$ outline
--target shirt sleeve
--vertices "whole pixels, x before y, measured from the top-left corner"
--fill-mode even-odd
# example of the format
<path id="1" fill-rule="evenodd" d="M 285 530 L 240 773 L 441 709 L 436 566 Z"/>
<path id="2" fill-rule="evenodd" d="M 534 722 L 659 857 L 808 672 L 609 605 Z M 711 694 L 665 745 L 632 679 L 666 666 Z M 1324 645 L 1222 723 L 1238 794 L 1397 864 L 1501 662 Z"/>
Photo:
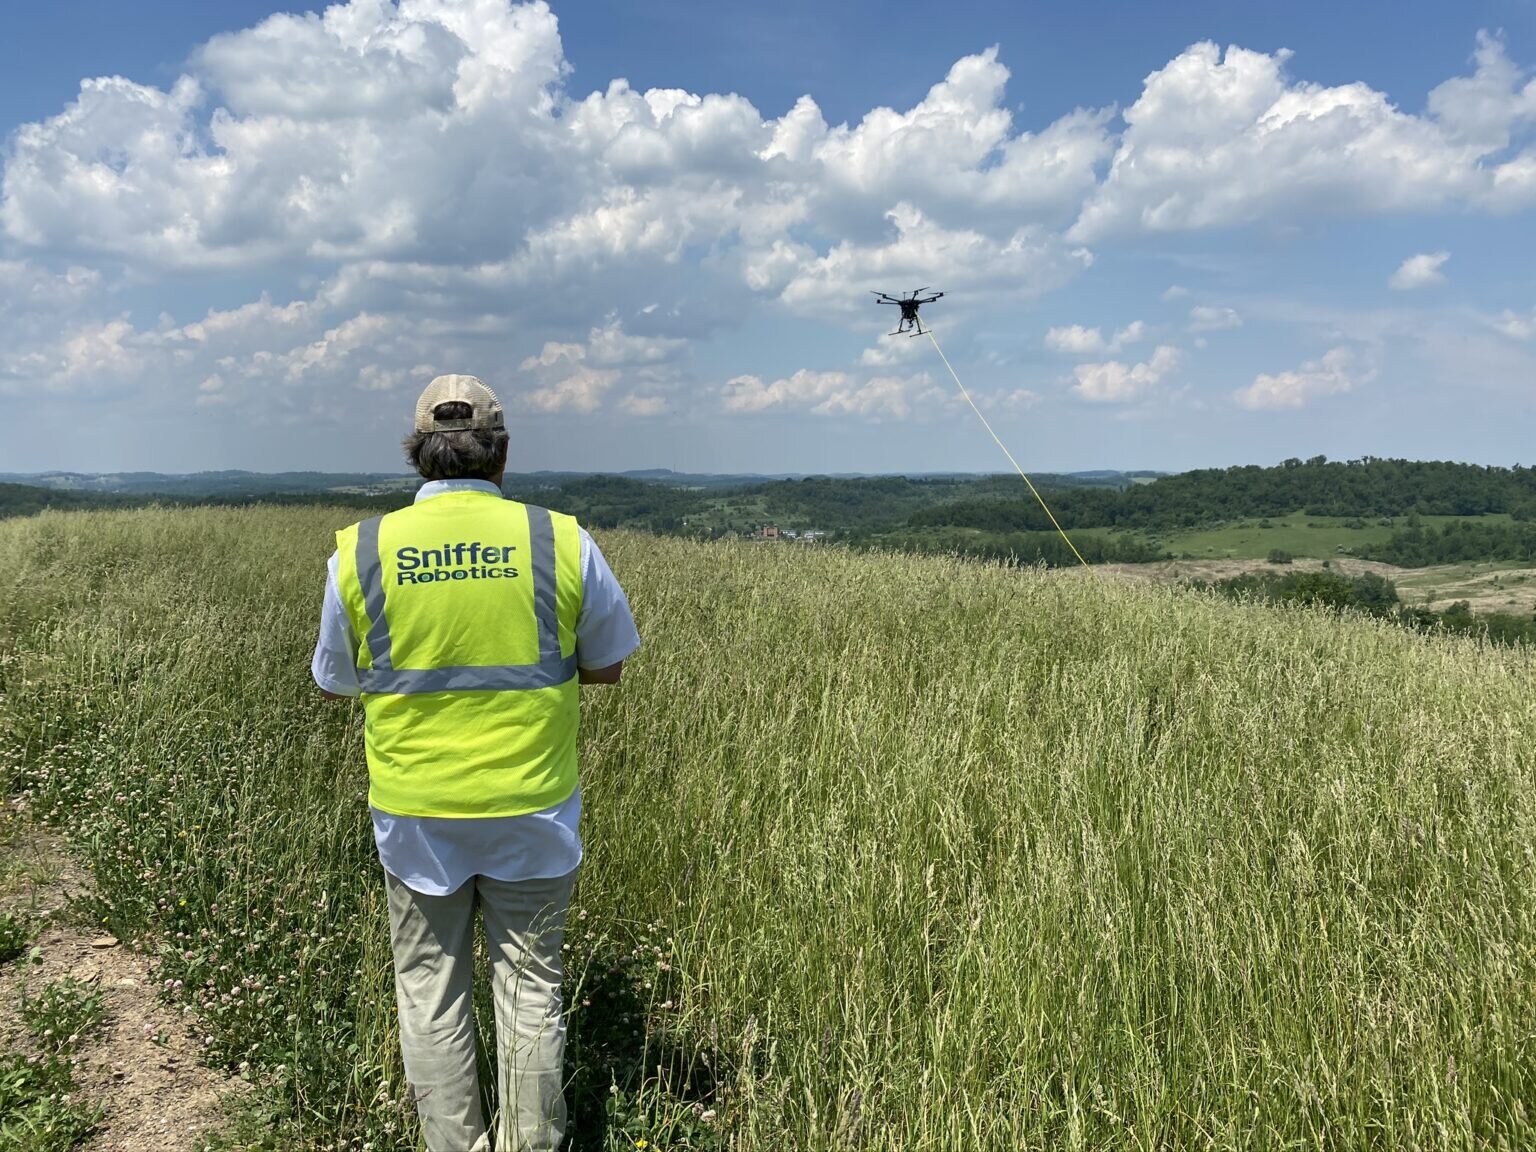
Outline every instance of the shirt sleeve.
<path id="1" fill-rule="evenodd" d="M 577 659 L 579 667 L 589 669 L 606 668 L 625 659 L 640 647 L 640 640 L 626 596 L 598 547 L 586 530 L 581 529 L 581 558 L 583 570 L 583 602 L 577 625 Z"/>
<path id="2" fill-rule="evenodd" d="M 337 553 L 332 552 L 328 562 L 328 574 L 322 606 L 320 631 L 311 666 L 313 679 L 321 689 L 339 695 L 356 697 L 361 693 L 356 670 L 357 641 L 339 593 Z"/>

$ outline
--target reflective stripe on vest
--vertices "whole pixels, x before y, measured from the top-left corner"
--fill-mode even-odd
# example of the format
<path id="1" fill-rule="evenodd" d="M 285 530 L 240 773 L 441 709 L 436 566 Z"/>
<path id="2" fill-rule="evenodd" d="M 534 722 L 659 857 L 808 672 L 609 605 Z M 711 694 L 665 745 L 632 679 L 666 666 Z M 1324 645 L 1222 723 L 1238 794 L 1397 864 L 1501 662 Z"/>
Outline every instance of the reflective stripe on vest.
<path id="1" fill-rule="evenodd" d="M 358 523 L 356 565 L 369 623 L 366 640 L 372 667 L 358 670 L 359 684 L 364 693 L 404 695 L 432 692 L 530 690 L 561 685 L 577 674 L 577 656 L 562 657 L 559 642 L 554 531 L 549 510 L 528 504 L 534 608 L 539 637 L 539 663 L 521 665 L 499 665 L 397 670 L 392 665 L 392 644 L 386 612 L 378 538 L 382 516 Z"/>

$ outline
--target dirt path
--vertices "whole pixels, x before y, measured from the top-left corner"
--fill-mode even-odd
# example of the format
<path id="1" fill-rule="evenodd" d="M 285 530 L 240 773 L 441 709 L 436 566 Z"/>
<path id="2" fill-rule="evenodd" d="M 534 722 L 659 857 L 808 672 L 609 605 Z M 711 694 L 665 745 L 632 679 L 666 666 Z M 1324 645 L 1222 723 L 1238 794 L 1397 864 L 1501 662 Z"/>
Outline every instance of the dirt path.
<path id="1" fill-rule="evenodd" d="M 34 960 L 18 960 L 0 967 L 0 1050 L 25 1050 L 28 1044 L 17 1010 L 24 996 L 68 975 L 103 989 L 106 1010 L 102 1025 L 81 1045 L 73 1077 L 80 1100 L 106 1109 L 101 1126 L 81 1147 L 86 1152 L 193 1152 L 222 1124 L 224 1099 L 245 1090 L 244 1082 L 227 1078 L 199 1062 L 198 1047 L 180 1013 L 156 999 L 149 959 L 112 939 L 78 927 L 69 916 L 69 901 L 91 891 L 91 878 L 74 864 L 57 837 L 24 824 L 14 812 L 0 813 L 0 857 L 0 911 L 27 913 L 45 925 L 36 935 Z"/>

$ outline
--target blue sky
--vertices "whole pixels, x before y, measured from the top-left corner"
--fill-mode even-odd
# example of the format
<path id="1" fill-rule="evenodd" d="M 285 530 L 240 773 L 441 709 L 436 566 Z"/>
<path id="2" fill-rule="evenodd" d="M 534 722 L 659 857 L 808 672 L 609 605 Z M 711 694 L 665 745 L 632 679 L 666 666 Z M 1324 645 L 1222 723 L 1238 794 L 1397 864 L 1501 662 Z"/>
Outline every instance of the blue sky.
<path id="1" fill-rule="evenodd" d="M 512 4 L 499 0 L 356 0 L 320 13 L 280 15 L 269 4 L 81 1 L 16 10 L 0 43 L 0 470 L 393 469 L 414 394 L 434 372 L 473 371 L 499 390 L 511 416 L 516 468 L 673 468 L 720 471 L 992 470 L 1005 466 L 925 341 L 890 340 L 866 290 L 935 284 L 950 294 L 930 311 L 948 355 L 1026 468 L 1179 468 L 1327 453 L 1530 463 L 1536 423 L 1536 292 L 1527 257 L 1536 241 L 1536 4 L 1288 4 L 876 5 Z"/>

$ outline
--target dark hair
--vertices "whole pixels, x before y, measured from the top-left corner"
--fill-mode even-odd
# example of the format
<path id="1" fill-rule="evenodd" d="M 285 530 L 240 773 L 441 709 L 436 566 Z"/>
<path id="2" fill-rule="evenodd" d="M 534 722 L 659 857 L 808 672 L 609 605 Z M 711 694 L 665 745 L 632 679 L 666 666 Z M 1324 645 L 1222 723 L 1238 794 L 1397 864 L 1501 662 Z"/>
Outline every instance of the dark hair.
<path id="1" fill-rule="evenodd" d="M 509 437 L 504 428 L 428 432 L 413 432 L 402 441 L 407 460 L 425 480 L 472 479 L 490 480 L 505 467 Z M 473 415 L 472 405 L 462 401 L 449 401 L 435 406 L 432 413 L 436 418 L 445 420 L 468 419 Z"/>

